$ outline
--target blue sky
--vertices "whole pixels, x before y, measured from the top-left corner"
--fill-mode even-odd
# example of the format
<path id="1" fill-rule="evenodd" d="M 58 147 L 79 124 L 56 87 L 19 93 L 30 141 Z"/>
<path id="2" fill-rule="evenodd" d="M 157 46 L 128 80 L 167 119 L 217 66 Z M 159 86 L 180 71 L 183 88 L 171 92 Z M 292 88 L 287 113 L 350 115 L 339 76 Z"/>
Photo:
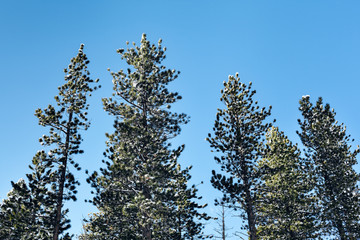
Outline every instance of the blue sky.
<path id="1" fill-rule="evenodd" d="M 191 115 L 191 122 L 183 128 L 182 134 L 174 141 L 174 145 L 185 143 L 186 149 L 180 160 L 184 166 L 193 165 L 192 183 L 204 182 L 199 192 L 210 204 L 208 211 L 213 213 L 216 209 L 212 205 L 213 199 L 220 195 L 209 183 L 212 168 L 218 170 L 205 137 L 211 131 L 217 108 L 221 106 L 219 99 L 223 81 L 237 72 L 245 83 L 252 81 L 257 93 L 256 98 L 262 106 L 273 105 L 273 117 L 277 119 L 277 125 L 295 142 L 299 141 L 295 133 L 298 128 L 297 121 L 299 117 L 298 102 L 302 95 L 310 95 L 314 102 L 319 95 L 335 109 L 339 121 L 345 123 L 348 131 L 355 139 L 354 146 L 360 143 L 359 109 L 360 97 L 358 93 L 360 76 L 360 1 L 279 1 L 217 1 L 213 0 L 131 1 L 11 1 L 0 2 L 0 71 L 1 75 L 0 102 L 2 111 L 0 121 L 0 143 L 2 155 L 0 162 L 0 199 L 4 198 L 10 189 L 10 180 L 16 181 L 30 171 L 27 167 L 36 151 L 41 149 L 38 139 L 47 130 L 37 125 L 34 110 L 54 103 L 53 96 L 57 94 L 57 87 L 63 84 L 63 70 L 77 51 L 81 43 L 85 44 L 85 51 L 91 62 L 89 68 L 93 78 L 99 78 L 103 87 L 93 95 L 90 101 L 91 128 L 84 134 L 83 148 L 86 153 L 76 158 L 84 169 L 94 170 L 99 168 L 105 146 L 105 132 L 112 132 L 112 119 L 102 110 L 101 98 L 110 96 L 112 91 L 111 77 L 106 69 L 118 70 L 126 67 L 115 50 L 124 47 L 126 41 L 139 43 L 142 33 L 146 33 L 151 41 L 156 42 L 160 37 L 168 50 L 164 65 L 181 71 L 180 78 L 169 87 L 183 95 L 183 100 L 176 104 L 174 110 Z M 79 189 L 79 201 L 69 204 L 74 234 L 78 233 L 81 225 L 81 218 L 95 209 L 82 201 L 90 196 L 83 171 L 77 175 L 83 185 Z M 209 224 L 209 233 L 213 225 Z"/>

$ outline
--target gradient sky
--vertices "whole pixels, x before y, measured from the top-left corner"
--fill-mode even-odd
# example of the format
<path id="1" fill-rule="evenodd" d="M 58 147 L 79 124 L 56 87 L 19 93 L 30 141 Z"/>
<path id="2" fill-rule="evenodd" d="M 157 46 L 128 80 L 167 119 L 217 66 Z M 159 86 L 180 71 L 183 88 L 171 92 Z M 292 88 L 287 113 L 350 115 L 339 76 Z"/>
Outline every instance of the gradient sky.
<path id="1" fill-rule="evenodd" d="M 326 0 L 309 1 L 269 0 L 247 1 L 184 0 L 160 1 L 137 0 L 127 1 L 39 1 L 18 1 L 2 0 L 0 4 L 0 71 L 1 77 L 0 100 L 1 107 L 0 130 L 1 134 L 0 141 L 2 156 L 0 160 L 0 199 L 4 198 L 10 189 L 10 180 L 16 181 L 30 171 L 28 167 L 33 156 L 41 147 L 37 139 L 48 130 L 38 125 L 34 110 L 55 103 L 53 98 L 57 93 L 57 87 L 63 84 L 63 70 L 77 51 L 81 43 L 85 44 L 85 52 L 91 62 L 89 68 L 93 78 L 100 78 L 101 88 L 90 100 L 90 118 L 93 126 L 83 135 L 85 141 L 81 144 L 86 153 L 75 158 L 84 169 L 95 170 L 101 166 L 102 153 L 105 148 L 105 132 L 112 132 L 112 118 L 102 110 L 101 98 L 110 96 L 112 91 L 111 77 L 106 69 L 118 70 L 127 67 L 116 52 L 117 48 L 124 48 L 127 41 L 139 43 L 142 33 L 146 33 L 151 41 L 156 43 L 160 37 L 168 50 L 164 65 L 181 71 L 181 76 L 169 87 L 183 95 L 183 100 L 176 104 L 174 110 L 191 115 L 191 122 L 183 128 L 183 132 L 174 142 L 174 146 L 184 143 L 187 147 L 181 158 L 182 166 L 193 165 L 191 184 L 199 184 L 199 192 L 209 204 L 207 212 L 214 214 L 218 209 L 212 205 L 214 198 L 221 195 L 209 183 L 212 169 L 218 169 L 205 137 L 211 131 L 217 109 L 221 106 L 219 99 L 223 81 L 237 72 L 244 83 L 253 82 L 253 88 L 257 90 L 256 98 L 261 106 L 273 106 L 272 117 L 277 119 L 277 125 L 295 142 L 299 141 L 295 131 L 299 128 L 296 119 L 300 117 L 298 102 L 302 95 L 310 95 L 313 102 L 320 96 L 336 110 L 338 122 L 344 122 L 348 131 L 355 139 L 354 146 L 360 143 L 359 107 L 360 53 L 360 1 L 334 1 Z M 69 204 L 72 223 L 71 233 L 79 234 L 82 218 L 95 209 L 83 201 L 90 198 L 90 190 L 85 181 L 85 172 L 76 173 L 82 184 L 79 190 L 79 201 Z M 241 226 L 233 219 L 234 231 Z M 215 224 L 208 224 L 208 234 Z"/>

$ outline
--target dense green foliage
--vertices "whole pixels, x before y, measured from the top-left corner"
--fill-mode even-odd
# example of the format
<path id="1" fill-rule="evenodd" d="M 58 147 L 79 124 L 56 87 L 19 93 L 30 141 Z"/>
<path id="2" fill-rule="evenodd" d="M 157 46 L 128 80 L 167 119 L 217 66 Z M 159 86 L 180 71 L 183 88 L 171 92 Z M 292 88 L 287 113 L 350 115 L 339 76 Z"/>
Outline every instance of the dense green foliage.
<path id="1" fill-rule="evenodd" d="M 38 175 L 38 177 L 35 181 L 31 181 L 28 187 L 24 180 L 20 179 L 17 183 L 12 183 L 13 189 L 9 192 L 7 197 L 2 204 L 0 214 L 1 214 L 0 229 L 0 239 L 51 239 L 52 231 L 53 227 L 52 223 L 54 219 L 54 201 L 51 200 L 52 192 L 48 191 L 44 188 L 45 185 L 43 180 L 46 178 L 42 175 Z M 61 229 L 65 229 L 69 227 L 68 222 L 64 222 Z M 43 215 L 48 217 L 42 218 L 38 217 Z M 48 200 L 43 199 L 48 196 Z M 42 172 L 37 169 L 38 173 Z M 33 184 L 37 181 L 36 185 Z"/>
<path id="2" fill-rule="evenodd" d="M 225 109 L 219 109 L 216 118 L 214 126 L 214 138 L 210 133 L 208 139 L 210 146 L 220 154 L 214 158 L 221 165 L 221 169 L 226 174 L 220 174 L 214 171 L 211 181 L 214 187 L 224 193 L 222 201 L 230 207 L 243 210 L 242 218 L 247 220 L 246 226 L 251 240 L 257 239 L 256 227 L 257 215 L 255 206 L 257 198 L 255 189 L 258 187 L 260 177 L 257 170 L 257 162 L 262 153 L 262 140 L 267 130 L 272 124 L 264 122 L 270 114 L 270 109 L 261 108 L 254 102 L 253 97 L 256 91 L 251 89 L 251 83 L 247 86 L 241 83 L 237 73 L 236 76 L 229 76 L 228 82 L 224 82 L 224 88 L 221 92 L 222 94 L 221 101 L 225 104 Z"/>
<path id="3" fill-rule="evenodd" d="M 104 109 L 116 118 L 114 125 L 115 130 L 113 134 L 108 134 L 107 149 L 104 155 L 109 159 L 105 161 L 107 168 L 100 168 L 100 174 L 94 172 L 88 180 L 96 190 L 93 202 L 100 212 L 91 217 L 86 227 L 88 239 L 192 239 L 203 235 L 201 231 L 203 227 L 202 223 L 195 219 L 208 218 L 197 210 L 204 207 L 195 202 L 197 189 L 193 186 L 189 189 L 186 184 L 190 178 L 189 168 L 181 169 L 178 159 L 185 146 L 183 145 L 173 150 L 170 146 L 169 140 L 180 134 L 180 124 L 188 123 L 188 117 L 184 114 L 170 112 L 171 104 L 182 98 L 177 93 L 169 92 L 166 86 L 178 77 L 178 71 L 167 69 L 161 63 L 165 56 L 165 49 L 161 45 L 161 39 L 157 46 L 150 43 L 143 34 L 140 45 L 126 50 L 120 48 L 118 52 L 131 68 L 117 72 L 111 72 L 114 85 L 114 98 L 103 99 Z"/>
<path id="4" fill-rule="evenodd" d="M 251 91 L 251 83 L 248 88 L 237 76 L 229 76 L 229 81 L 224 83 L 221 100 L 226 105 L 225 109 L 218 109 L 214 126 L 214 137 L 210 134 L 208 140 L 217 153 L 215 160 L 219 163 L 224 174 L 219 174 L 214 169 L 211 181 L 214 187 L 224 193 L 221 204 L 225 203 L 228 207 L 242 210 L 240 217 L 248 222 L 244 223 L 250 239 L 323 239 L 323 237 L 341 239 L 359 239 L 360 196 L 358 186 L 359 176 L 353 169 L 359 149 L 351 151 L 350 136 L 346 135 L 344 126 L 337 123 L 335 119 L 335 112 L 330 110 L 329 104 L 324 106 L 320 97 L 315 107 L 310 103 L 308 95 L 300 100 L 300 107 L 304 120 L 299 120 L 302 131 L 299 135 L 306 149 L 305 157 L 301 157 L 301 151 L 288 140 L 286 136 L 276 128 L 269 129 L 272 124 L 263 122 L 270 114 L 270 110 L 260 109 L 252 98 L 256 91 Z M 266 143 L 263 145 L 263 136 L 267 130 Z"/>
<path id="5" fill-rule="evenodd" d="M 315 168 L 316 192 L 318 198 L 321 211 L 319 217 L 322 223 L 322 228 L 324 235 L 330 236 L 334 236 L 338 239 L 358 239 L 360 236 L 359 222 L 360 218 L 360 200 L 359 189 L 357 184 L 360 176 L 355 172 L 353 167 L 357 162 L 356 157 L 359 152 L 359 148 L 351 151 L 350 136 L 346 134 L 346 127 L 342 124 L 338 124 L 335 118 L 336 113 L 333 109 L 331 110 L 329 104 L 323 104 L 322 98 L 319 98 L 315 105 L 311 104 L 309 96 L 304 96 L 300 102 L 300 110 L 304 120 L 298 120 L 302 131 L 298 133 L 304 146 L 307 148 L 306 156 Z"/>
<path id="6" fill-rule="evenodd" d="M 225 106 L 217 112 L 213 132 L 209 134 L 207 140 L 215 153 L 214 159 L 220 166 L 220 170 L 213 170 L 211 180 L 213 187 L 222 192 L 223 197 L 214 204 L 222 206 L 216 238 L 226 239 L 230 234 L 225 223 L 225 211 L 229 208 L 239 212 L 241 236 L 247 235 L 250 240 L 265 239 L 360 239 L 360 193 L 358 185 L 360 176 L 354 169 L 360 149 L 352 147 L 350 136 L 346 132 L 346 127 L 335 120 L 336 113 L 321 98 L 313 105 L 309 96 L 302 96 L 299 109 L 303 118 L 298 120 L 301 130 L 297 132 L 305 148 L 303 152 L 282 132 L 270 122 L 271 108 L 260 108 L 257 101 L 252 100 L 256 93 L 251 84 L 242 83 L 237 75 L 229 77 L 222 90 L 220 100 Z M 168 89 L 168 84 L 178 78 L 179 72 L 165 67 L 162 63 L 165 58 L 165 50 L 160 39 L 157 45 L 149 43 L 144 33 L 140 45 L 116 50 L 127 64 L 128 69 L 110 73 L 113 81 L 113 96 L 103 99 L 104 110 L 114 118 L 114 132 L 106 134 L 107 140 L 102 169 L 89 175 L 87 181 L 93 189 L 94 197 L 89 201 L 97 207 L 98 211 L 89 215 L 79 239 L 85 240 L 202 239 L 212 237 L 204 233 L 205 222 L 211 218 L 203 210 L 207 204 L 199 204 L 198 190 L 195 185 L 189 186 L 191 166 L 184 168 L 178 163 L 185 146 L 171 147 L 171 140 L 181 133 L 181 125 L 189 123 L 189 116 L 171 111 L 172 105 L 182 98 L 179 94 Z M 31 172 L 17 182 L 11 182 L 12 188 L 0 206 L 0 240 L 54 239 L 70 240 L 74 237 L 67 232 L 70 227 L 69 210 L 63 206 L 66 201 L 76 200 L 78 181 L 74 171 L 81 169 L 74 156 L 82 153 L 80 130 L 87 130 L 90 124 L 87 118 L 87 97 L 99 87 L 90 77 L 87 68 L 88 60 L 81 45 L 77 56 L 73 58 L 65 72 L 65 84 L 59 87 L 59 93 L 55 98 L 57 106 L 50 105 L 44 109 L 37 109 L 35 115 L 41 125 L 49 128 L 49 133 L 39 139 L 44 148 L 36 153 L 29 168 Z"/>
<path id="7" fill-rule="evenodd" d="M 258 162 L 261 175 L 261 185 L 259 189 L 258 198 L 257 210 L 259 218 L 258 223 L 258 234 L 261 239 L 315 239 L 318 235 L 317 233 L 318 229 L 316 217 L 316 198 L 310 193 L 313 189 L 314 183 L 311 176 L 311 166 L 305 160 L 300 158 L 300 152 L 296 145 L 293 145 L 284 134 L 278 130 L 279 129 L 274 127 L 268 130 L 266 137 L 266 150 L 263 158 Z"/>
<path id="8" fill-rule="evenodd" d="M 82 140 L 79 130 L 89 128 L 89 123 L 86 116 L 88 107 L 85 99 L 96 87 L 89 86 L 95 81 L 89 78 L 89 72 L 87 68 L 88 61 L 86 56 L 83 52 L 82 44 L 77 55 L 73 58 L 65 71 L 65 84 L 59 87 L 59 95 L 55 97 L 58 109 L 50 104 L 45 110 L 37 109 L 35 115 L 39 120 L 39 124 L 49 128 L 49 135 L 43 135 L 39 140 L 41 144 L 48 148 L 48 152 L 42 150 L 36 153 L 30 166 L 32 173 L 27 175 L 28 185 L 22 180 L 17 183 L 13 183 L 13 189 L 1 206 L 1 215 L 0 226 L 6 225 L 1 239 L 60 239 L 71 239 L 65 232 L 70 226 L 67 216 L 68 209 L 63 209 L 64 201 L 71 200 L 76 200 L 76 187 L 79 183 L 70 169 L 71 164 L 75 169 L 80 170 L 79 164 L 74 161 L 73 156 L 82 152 L 79 147 Z"/>

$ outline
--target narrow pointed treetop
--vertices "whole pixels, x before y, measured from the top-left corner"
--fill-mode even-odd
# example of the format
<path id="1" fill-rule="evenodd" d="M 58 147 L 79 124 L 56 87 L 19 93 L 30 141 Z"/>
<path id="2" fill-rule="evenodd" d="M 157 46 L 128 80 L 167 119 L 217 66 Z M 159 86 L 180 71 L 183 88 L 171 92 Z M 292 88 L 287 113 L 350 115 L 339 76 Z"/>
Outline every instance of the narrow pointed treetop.
<path id="1" fill-rule="evenodd" d="M 19 206 L 26 206 L 29 210 L 25 212 L 22 221 L 26 221 L 28 225 L 25 229 L 29 229 L 21 239 L 70 239 L 71 237 L 64 232 L 70 227 L 69 220 L 66 215 L 68 210 L 63 207 L 64 201 L 71 200 L 76 200 L 76 187 L 79 183 L 73 172 L 80 169 L 79 164 L 75 161 L 74 156 L 83 152 L 80 148 L 80 144 L 82 140 L 79 130 L 86 130 L 89 126 L 89 122 L 87 118 L 87 111 L 88 109 L 87 98 L 96 89 L 101 86 L 92 86 L 97 80 L 90 79 L 87 67 L 89 62 L 83 51 L 84 46 L 81 45 L 76 57 L 72 58 L 68 68 L 64 70 L 65 74 L 65 83 L 59 87 L 59 93 L 55 98 L 57 106 L 50 105 L 44 109 L 37 109 L 35 115 L 39 120 L 39 124 L 49 128 L 49 134 L 42 136 L 39 140 L 45 149 L 37 152 L 33 159 L 30 169 L 33 173 L 27 174 L 28 181 L 28 185 L 20 184 L 13 184 L 14 189 L 19 189 L 17 193 L 20 200 Z M 15 228 L 23 228 L 23 225 L 14 224 Z"/>
<path id="2" fill-rule="evenodd" d="M 256 224 L 257 218 L 255 208 L 259 178 L 257 171 L 257 161 L 262 157 L 262 146 L 265 134 L 271 123 L 267 123 L 266 119 L 270 114 L 271 107 L 268 109 L 259 107 L 257 101 L 252 100 L 257 91 L 251 89 L 252 84 L 247 85 L 241 82 L 237 73 L 235 76 L 229 76 L 228 82 L 224 82 L 224 89 L 221 91 L 222 95 L 220 99 L 224 105 L 224 109 L 218 109 L 213 130 L 215 135 L 209 134 L 208 140 L 212 148 L 218 153 L 215 157 L 215 161 L 220 164 L 221 168 L 225 173 L 221 174 L 213 170 L 213 175 L 211 181 L 214 187 L 224 193 L 222 201 L 234 209 L 241 209 L 242 212 L 241 217 L 247 222 L 245 228 L 248 232 L 251 240 L 257 239 L 256 228 Z"/>
<path id="3" fill-rule="evenodd" d="M 315 167 L 315 176 L 317 185 L 315 189 L 321 205 L 321 214 L 322 228 L 325 236 L 335 236 L 341 239 L 355 239 L 360 237 L 360 230 L 359 226 L 360 216 L 360 197 L 358 183 L 360 176 L 354 171 L 354 165 L 358 163 L 356 158 L 359 152 L 359 147 L 353 149 L 350 143 L 353 141 L 347 133 L 344 124 L 339 124 L 335 118 L 336 114 L 329 104 L 324 104 L 321 96 L 315 104 L 311 103 L 309 96 L 304 96 L 300 101 L 300 110 L 303 117 L 299 122 L 301 129 L 298 133 L 304 146 L 306 147 L 306 156 L 312 163 Z"/>

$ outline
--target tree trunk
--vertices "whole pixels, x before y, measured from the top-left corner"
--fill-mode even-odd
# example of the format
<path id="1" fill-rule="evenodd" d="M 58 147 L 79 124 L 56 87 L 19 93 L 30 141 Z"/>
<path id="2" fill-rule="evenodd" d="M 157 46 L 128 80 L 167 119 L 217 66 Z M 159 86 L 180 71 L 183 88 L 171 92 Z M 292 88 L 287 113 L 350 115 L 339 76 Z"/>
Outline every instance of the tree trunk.
<path id="1" fill-rule="evenodd" d="M 144 240 L 151 240 L 152 238 L 151 224 L 146 224 L 143 228 L 143 236 Z M 151 195 L 149 191 L 149 190 L 145 184 L 144 184 L 143 188 L 143 192 L 144 196 L 148 199 L 151 199 Z M 145 212 L 145 217 L 148 218 L 147 214 Z"/>
<path id="2" fill-rule="evenodd" d="M 224 240 L 226 239 L 226 235 L 225 220 L 225 208 L 223 204 L 222 206 L 222 239 Z"/>
<path id="3" fill-rule="evenodd" d="M 62 165 L 60 181 L 59 186 L 59 190 L 57 202 L 56 217 L 53 240 L 57 240 L 59 239 L 59 235 L 61 218 L 61 213 L 63 201 L 64 183 L 65 185 L 66 172 L 68 159 L 68 155 L 70 142 L 70 134 L 73 112 L 70 112 L 67 125 L 66 139 L 65 143 L 65 147 L 63 155 Z"/>
<path id="4" fill-rule="evenodd" d="M 255 218 L 253 202 L 252 197 L 251 199 L 250 189 L 247 182 L 247 181 L 246 177 L 244 180 L 246 181 L 245 188 L 245 195 L 246 211 L 247 215 L 248 223 L 249 230 L 250 240 L 257 240 L 256 227 L 255 222 Z"/>
<path id="5" fill-rule="evenodd" d="M 145 95 L 145 99 L 143 100 L 142 107 L 143 122 L 143 126 L 146 132 L 148 131 L 147 116 L 148 110 L 148 106 L 146 101 L 147 97 L 146 93 Z M 151 240 L 152 238 L 151 224 L 146 224 L 143 229 L 143 234 L 144 240 Z M 152 197 L 149 189 L 146 184 L 146 180 L 144 179 L 143 193 L 146 198 L 148 199 L 152 199 Z M 147 160 L 146 156 L 145 159 Z M 145 79 L 145 76 L 144 77 Z"/>
<path id="6" fill-rule="evenodd" d="M 340 239 L 342 240 L 346 240 L 347 239 L 346 236 L 342 221 L 340 220 L 336 220 L 336 227 L 338 231 Z"/>
<path id="7" fill-rule="evenodd" d="M 151 240 L 152 238 L 152 233 L 150 228 L 148 224 L 147 227 L 146 225 L 143 229 L 143 234 L 144 240 Z"/>

